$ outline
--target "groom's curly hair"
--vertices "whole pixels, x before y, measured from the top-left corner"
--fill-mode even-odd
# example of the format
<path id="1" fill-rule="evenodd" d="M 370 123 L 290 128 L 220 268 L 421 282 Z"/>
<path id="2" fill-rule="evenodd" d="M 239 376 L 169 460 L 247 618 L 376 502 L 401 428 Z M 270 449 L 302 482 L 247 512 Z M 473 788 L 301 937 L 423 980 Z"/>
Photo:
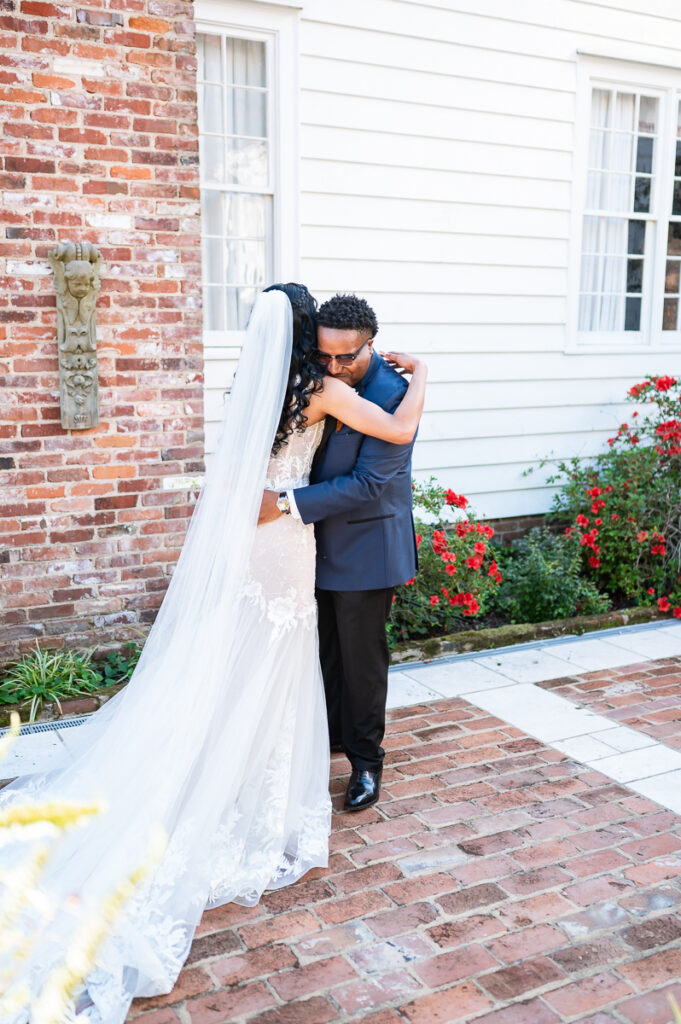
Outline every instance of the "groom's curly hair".
<path id="1" fill-rule="evenodd" d="M 304 285 L 296 283 L 271 285 L 263 291 L 279 290 L 285 293 L 291 303 L 293 318 L 293 332 L 291 362 L 281 415 L 271 453 L 276 455 L 293 431 L 302 431 L 308 422 L 304 411 L 309 405 L 311 395 L 321 389 L 325 372 L 316 358 L 317 345 L 315 320 L 317 308 L 317 302 Z"/>
<path id="2" fill-rule="evenodd" d="M 366 300 L 353 294 L 337 294 L 321 305 L 317 314 L 317 325 L 342 330 L 355 330 L 362 334 L 366 334 L 373 338 L 378 330 L 378 324 L 375 312 Z"/>

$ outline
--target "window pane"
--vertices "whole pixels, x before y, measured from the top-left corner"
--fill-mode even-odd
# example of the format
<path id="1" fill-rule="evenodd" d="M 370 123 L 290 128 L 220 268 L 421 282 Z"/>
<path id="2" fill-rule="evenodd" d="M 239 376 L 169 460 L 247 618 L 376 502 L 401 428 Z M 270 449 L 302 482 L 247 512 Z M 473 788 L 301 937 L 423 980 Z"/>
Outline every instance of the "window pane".
<path id="1" fill-rule="evenodd" d="M 237 88 L 228 88 L 227 93 L 227 133 L 235 135 L 265 137 L 267 133 L 266 116 L 266 93 L 259 91 Z"/>
<path id="2" fill-rule="evenodd" d="M 653 139 L 648 137 L 639 137 L 637 142 L 636 167 L 636 172 L 652 173 Z"/>
<path id="3" fill-rule="evenodd" d="M 641 298 L 635 298 L 627 297 L 626 302 L 625 322 L 624 331 L 638 331 L 640 328 L 641 302 Z"/>
<path id="4" fill-rule="evenodd" d="M 673 195 L 672 214 L 677 216 L 681 214 L 681 180 L 675 180 L 673 187 Z"/>
<path id="5" fill-rule="evenodd" d="M 657 98 L 652 97 L 640 96 L 639 120 L 638 129 L 642 132 L 654 134 L 656 130 L 659 102 Z"/>
<path id="6" fill-rule="evenodd" d="M 263 286 L 265 282 L 266 266 L 266 254 L 264 240 L 260 242 L 248 240 L 234 240 L 226 243 L 225 252 L 225 279 L 228 284 Z"/>
<path id="7" fill-rule="evenodd" d="M 619 174 L 599 172 L 589 172 L 587 184 L 587 208 L 597 210 L 608 210 L 627 211 L 631 209 L 631 176 L 627 174 Z"/>
<path id="8" fill-rule="evenodd" d="M 260 187 L 264 188 L 267 183 L 267 143 L 263 141 L 239 139 L 226 139 L 226 162 L 225 171 L 227 183 L 242 185 L 256 188 Z"/>
<path id="9" fill-rule="evenodd" d="M 204 239 L 202 246 L 202 271 L 203 279 L 206 283 L 223 284 L 222 242 L 218 239 Z"/>
<path id="10" fill-rule="evenodd" d="M 199 34 L 197 38 L 198 70 L 198 80 L 220 83 L 222 79 L 221 54 L 221 36 Z"/>
<path id="11" fill-rule="evenodd" d="M 679 290 L 680 269 L 681 263 L 677 260 L 667 260 L 666 264 L 665 287 L 666 294 L 678 294 Z"/>
<path id="12" fill-rule="evenodd" d="M 204 85 L 199 88 L 199 107 L 203 131 L 222 134 L 224 130 L 223 113 L 223 91 L 220 86 Z"/>
<path id="13" fill-rule="evenodd" d="M 266 233 L 266 204 L 268 200 L 262 195 L 235 194 L 225 196 L 226 209 L 225 214 L 225 233 L 227 237 L 254 238 L 264 238 Z"/>
<path id="14" fill-rule="evenodd" d="M 637 177 L 635 185 L 634 206 L 634 212 L 649 212 L 650 208 L 651 188 L 651 179 L 647 177 Z"/>
<path id="15" fill-rule="evenodd" d="M 204 320 L 205 324 L 207 330 L 225 330 L 225 325 L 223 295 L 223 290 L 219 287 L 204 287 L 203 292 Z"/>
<path id="16" fill-rule="evenodd" d="M 681 255 L 681 223 L 674 222 L 669 224 L 668 233 L 668 244 L 667 251 L 669 255 Z"/>
<path id="17" fill-rule="evenodd" d="M 627 251 L 632 254 L 643 254 L 644 250 L 646 223 L 645 221 L 631 220 L 628 223 L 628 244 Z"/>
<path id="18" fill-rule="evenodd" d="M 223 218 L 222 193 L 212 190 L 202 190 L 201 196 L 202 212 L 202 233 L 205 235 L 215 235 L 221 233 L 222 222 Z"/>
<path id="19" fill-rule="evenodd" d="M 226 82 L 230 84 L 264 87 L 266 83 L 265 43 L 257 41 L 232 38 L 226 40 Z"/>
<path id="20" fill-rule="evenodd" d="M 636 102 L 636 98 L 635 94 L 625 93 L 618 93 L 616 97 L 614 127 L 618 129 L 634 130 L 634 118 Z"/>
<path id="21" fill-rule="evenodd" d="M 663 330 L 677 330 L 678 306 L 678 299 L 664 299 L 663 318 Z"/>
<path id="22" fill-rule="evenodd" d="M 612 170 L 621 171 L 628 171 L 633 170 L 634 162 L 634 150 L 635 136 L 631 134 L 625 134 L 617 132 L 611 134 L 612 139 L 611 144 L 611 149 L 610 166 Z"/>
<path id="23" fill-rule="evenodd" d="M 675 170 L 674 172 L 676 176 L 681 176 L 681 141 L 676 141 L 675 166 Z"/>
<path id="24" fill-rule="evenodd" d="M 638 259 L 629 259 L 627 262 L 627 272 L 626 291 L 629 293 L 638 293 L 642 292 L 643 261 Z"/>
<path id="25" fill-rule="evenodd" d="M 224 157 L 224 140 L 218 137 L 210 136 L 201 136 L 199 141 L 200 163 L 202 177 L 205 181 L 218 182 L 224 181 L 225 164 Z"/>

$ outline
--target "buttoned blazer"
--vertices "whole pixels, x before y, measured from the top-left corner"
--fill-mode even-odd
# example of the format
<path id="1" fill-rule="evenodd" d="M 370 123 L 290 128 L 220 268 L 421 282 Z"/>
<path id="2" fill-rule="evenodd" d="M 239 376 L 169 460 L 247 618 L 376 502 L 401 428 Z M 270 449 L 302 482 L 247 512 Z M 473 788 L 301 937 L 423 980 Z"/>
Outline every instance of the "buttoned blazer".
<path id="1" fill-rule="evenodd" d="M 323 438 L 312 465 L 310 484 L 293 492 L 303 522 L 315 524 L 317 551 L 317 587 L 326 590 L 365 590 L 392 587 L 411 579 L 417 570 L 417 554 L 412 509 L 411 464 L 414 443 L 396 445 L 363 434 L 346 425 L 327 422 Z M 392 413 L 404 396 L 407 386 L 403 378 L 374 352 L 368 370 L 357 389 L 364 398 L 377 404 Z"/>

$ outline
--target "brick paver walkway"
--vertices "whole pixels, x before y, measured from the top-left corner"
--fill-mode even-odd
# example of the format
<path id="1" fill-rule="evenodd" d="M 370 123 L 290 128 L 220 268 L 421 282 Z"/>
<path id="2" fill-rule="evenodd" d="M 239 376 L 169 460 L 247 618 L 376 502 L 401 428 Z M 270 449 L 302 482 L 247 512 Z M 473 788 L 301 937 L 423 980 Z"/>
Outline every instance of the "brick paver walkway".
<path id="1" fill-rule="evenodd" d="M 599 713 L 612 720 L 638 730 L 676 749 L 681 750 L 681 658 L 670 658 L 662 660 L 582 675 L 573 678 L 549 680 L 539 683 L 542 688 L 549 689 L 578 705 Z"/>
<path id="2" fill-rule="evenodd" d="M 671 1024 L 668 991 L 681 997 L 681 819 L 459 698 L 392 711 L 386 743 L 388 755 L 381 803 L 363 813 L 335 815 L 329 869 L 312 873 L 297 885 L 266 895 L 256 908 L 224 907 L 205 913 L 187 965 L 171 995 L 135 1002 L 130 1015 L 140 1024 L 335 1024 L 360 1020 L 368 1024 L 543 1024 L 578 1021 L 588 1024 Z M 607 701 L 636 694 L 633 714 L 657 725 L 681 720 L 679 660 L 619 670 L 551 684 Z M 339 754 L 332 761 L 332 792 L 339 805 L 347 777 L 347 761 Z M 640 694 L 662 701 L 642 716 Z"/>

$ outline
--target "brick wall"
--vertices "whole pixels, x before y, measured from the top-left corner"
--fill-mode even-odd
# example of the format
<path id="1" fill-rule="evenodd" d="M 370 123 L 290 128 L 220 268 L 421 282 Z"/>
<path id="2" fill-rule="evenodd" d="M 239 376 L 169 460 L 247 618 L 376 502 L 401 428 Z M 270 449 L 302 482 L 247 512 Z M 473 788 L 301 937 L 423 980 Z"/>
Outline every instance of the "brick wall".
<path id="1" fill-rule="evenodd" d="M 3 385 L 0 429 L 0 658 L 7 659 L 39 639 L 47 644 L 109 642 L 122 637 L 125 626 L 152 619 L 179 551 L 192 505 L 187 492 L 163 489 L 164 477 L 200 471 L 203 449 L 202 369 L 194 28 L 191 3 L 159 0 L 104 0 L 91 4 L 0 0 L 0 132 L 2 210 L 0 249 L 0 338 Z M 100 399 L 100 427 L 86 431 L 63 431 L 59 421 L 55 296 L 46 252 L 59 241 L 92 241 L 102 250 L 104 266 L 97 308 Z"/>

